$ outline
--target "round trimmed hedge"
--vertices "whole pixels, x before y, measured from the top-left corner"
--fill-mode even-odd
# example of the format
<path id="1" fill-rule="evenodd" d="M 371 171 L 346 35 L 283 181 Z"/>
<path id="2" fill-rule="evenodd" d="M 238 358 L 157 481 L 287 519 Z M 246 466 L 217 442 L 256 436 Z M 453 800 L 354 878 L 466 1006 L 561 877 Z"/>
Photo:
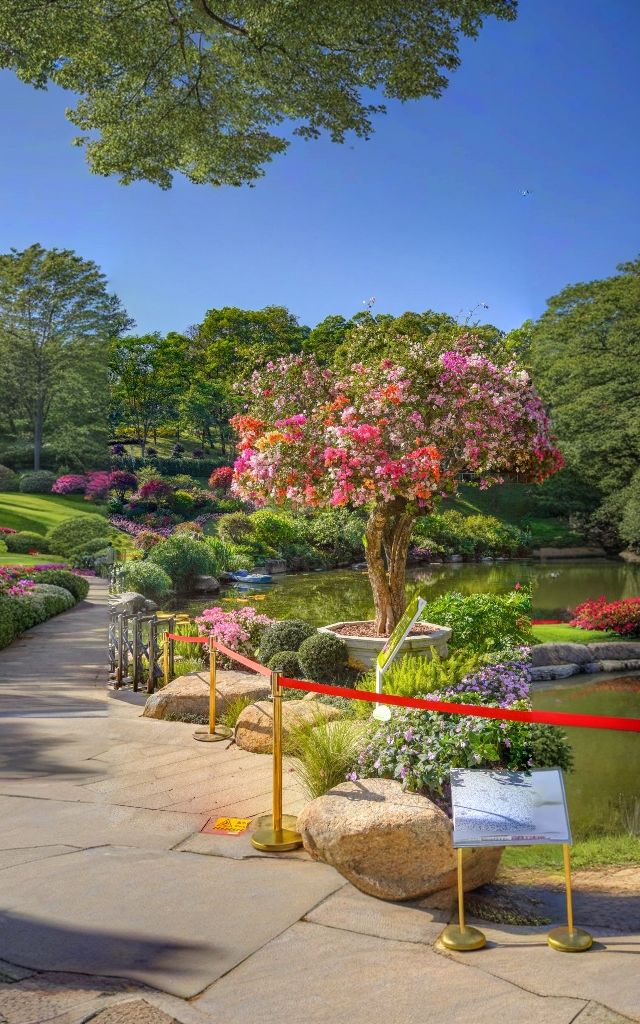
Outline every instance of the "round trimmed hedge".
<path id="1" fill-rule="evenodd" d="M 290 619 L 275 623 L 265 631 L 260 642 L 259 656 L 262 663 L 268 665 L 273 657 L 278 653 L 288 651 L 297 652 L 304 640 L 313 635 L 316 631 L 314 627 L 301 620 Z"/>
<path id="2" fill-rule="evenodd" d="M 45 554 L 51 551 L 51 548 L 48 539 L 39 534 L 29 531 L 21 531 L 15 534 L 9 534 L 4 537 L 8 550 L 13 553 L 25 554 L 32 550 Z"/>
<path id="3" fill-rule="evenodd" d="M 19 483 L 19 491 L 23 493 L 44 494 L 50 494 L 56 479 L 56 474 L 47 470 L 39 470 L 25 473 L 21 476 Z"/>
<path id="4" fill-rule="evenodd" d="M 89 591 L 89 583 L 86 578 L 79 576 L 68 570 L 62 569 L 49 569 L 40 571 L 29 575 L 34 582 L 52 584 L 63 588 L 69 591 L 78 602 L 86 598 Z"/>
<path id="5" fill-rule="evenodd" d="M 105 518 L 98 514 L 83 514 L 62 520 L 59 524 L 49 531 L 47 536 L 50 546 L 50 550 L 63 555 L 71 556 L 77 547 L 97 538 L 104 538 L 109 527 Z"/>
<path id="6" fill-rule="evenodd" d="M 172 580 L 166 571 L 160 566 L 148 560 L 132 560 L 125 563 L 122 574 L 124 583 L 128 589 L 138 592 L 148 599 L 155 600 L 164 596 L 172 590 Z"/>
<path id="7" fill-rule="evenodd" d="M 268 667 L 273 671 L 290 678 L 299 678 L 301 674 L 301 667 L 297 652 L 284 650 L 277 653 L 272 657 L 268 663 Z M 296 696 L 301 696 L 297 693 Z"/>
<path id="8" fill-rule="evenodd" d="M 19 476 L 9 467 L 0 464 L 0 493 L 16 493 L 19 489 Z"/>
<path id="9" fill-rule="evenodd" d="M 306 677 L 321 682 L 330 682 L 344 673 L 348 662 L 348 651 L 345 642 L 333 634 L 316 632 L 313 636 L 308 637 L 301 645 L 298 652 L 298 656 L 302 670 Z"/>

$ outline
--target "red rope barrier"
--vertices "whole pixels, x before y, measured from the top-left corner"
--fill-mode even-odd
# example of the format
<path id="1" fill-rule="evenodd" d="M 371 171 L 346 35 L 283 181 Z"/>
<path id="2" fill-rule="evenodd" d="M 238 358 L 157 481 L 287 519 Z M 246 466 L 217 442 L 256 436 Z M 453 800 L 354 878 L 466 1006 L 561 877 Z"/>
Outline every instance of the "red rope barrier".
<path id="1" fill-rule="evenodd" d="M 165 638 L 172 640 L 189 643 L 204 643 L 208 644 L 208 637 L 200 636 L 196 637 L 182 636 L 177 634 L 167 633 Z"/>
<path id="2" fill-rule="evenodd" d="M 492 707 L 461 704 L 449 702 L 406 697 L 352 689 L 311 682 L 280 677 L 279 682 L 284 687 L 366 701 L 404 707 L 476 717 L 483 717 L 504 720 L 555 725 L 559 726 L 604 729 L 623 731 L 640 732 L 640 719 L 540 711 L 525 711 Z"/>
<path id="3" fill-rule="evenodd" d="M 271 676 L 271 670 L 250 659 L 231 650 L 222 644 L 216 641 L 212 641 L 214 648 L 221 653 L 262 675 Z M 179 642 L 209 644 L 210 637 L 206 636 L 189 637 L 177 634 L 167 633 L 166 638 L 172 640 Z"/>

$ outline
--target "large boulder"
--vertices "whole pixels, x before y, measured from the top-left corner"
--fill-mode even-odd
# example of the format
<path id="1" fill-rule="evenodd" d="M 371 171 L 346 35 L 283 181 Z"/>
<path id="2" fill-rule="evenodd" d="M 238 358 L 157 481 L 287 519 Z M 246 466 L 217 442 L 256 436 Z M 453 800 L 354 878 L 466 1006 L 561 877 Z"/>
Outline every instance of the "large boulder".
<path id="1" fill-rule="evenodd" d="M 180 719 L 188 715 L 209 716 L 209 676 L 207 671 L 188 674 L 178 677 L 149 697 L 146 702 L 143 715 L 147 717 L 159 719 L 174 718 Z M 271 687 L 264 677 L 251 673 L 218 670 L 216 677 L 216 709 L 218 714 L 222 714 L 236 699 L 260 700 L 268 695 Z"/>
<path id="2" fill-rule="evenodd" d="M 123 614 L 132 615 L 144 612 L 152 612 L 157 610 L 157 605 L 151 600 L 146 598 L 141 594 L 134 592 L 125 592 L 110 599 L 109 604 L 109 610 L 111 615 L 116 615 Z"/>
<path id="3" fill-rule="evenodd" d="M 622 661 L 640 659 L 640 642 L 627 641 L 613 642 L 600 642 L 589 644 L 589 649 L 594 659 L 599 660 L 605 660 Z"/>
<path id="4" fill-rule="evenodd" d="M 313 858 L 331 865 L 353 884 L 367 894 L 387 900 L 409 900 L 444 891 L 453 894 L 456 884 L 456 858 L 451 839 L 452 825 L 447 815 L 426 797 L 404 791 L 398 782 L 385 779 L 368 779 L 355 782 L 345 782 L 306 806 L 298 818 L 298 826 L 305 848 Z M 465 851 L 464 886 L 468 891 L 493 880 L 502 852 L 501 847 Z"/>
<path id="5" fill-rule="evenodd" d="M 553 665 L 572 664 L 583 665 L 596 659 L 596 655 L 592 652 L 591 645 L 586 645 L 575 643 L 548 642 L 532 646 L 531 651 L 531 662 L 534 667 L 539 667 Z"/>
<path id="6" fill-rule="evenodd" d="M 580 665 L 569 663 L 570 664 L 549 665 L 530 668 L 531 677 L 534 682 L 555 680 L 567 678 L 580 673 L 591 667 L 594 663 L 589 663 L 589 665 Z"/>
<path id="7" fill-rule="evenodd" d="M 236 743 L 241 749 L 258 753 L 272 753 L 272 745 L 273 704 L 269 701 L 261 700 L 244 709 L 237 720 L 235 734 Z M 282 701 L 282 732 L 284 742 L 288 739 L 292 731 L 305 725 L 311 725 L 323 719 L 329 722 L 343 716 L 343 712 L 337 708 L 311 700 L 303 700 Z"/>
<path id="8" fill-rule="evenodd" d="M 209 593 L 217 593 L 220 589 L 220 583 L 215 577 L 208 575 L 197 575 L 193 585 L 194 592 Z"/>

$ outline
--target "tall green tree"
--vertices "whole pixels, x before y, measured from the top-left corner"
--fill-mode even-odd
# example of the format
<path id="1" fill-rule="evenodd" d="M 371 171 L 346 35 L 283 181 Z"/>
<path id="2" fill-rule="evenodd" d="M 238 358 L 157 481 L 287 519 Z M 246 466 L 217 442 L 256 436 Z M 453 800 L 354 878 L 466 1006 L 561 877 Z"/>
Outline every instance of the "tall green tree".
<path id="1" fill-rule="evenodd" d="M 121 338 L 113 345 L 110 363 L 110 389 L 113 413 L 111 422 L 134 428 L 140 445 L 141 455 L 144 459 L 150 432 L 171 417 L 174 412 L 172 402 L 175 395 L 164 386 L 161 361 L 159 355 L 163 340 L 159 332 L 140 336 L 129 336 Z"/>
<path id="2" fill-rule="evenodd" d="M 255 367 L 269 360 L 300 351 L 309 333 L 309 328 L 300 325 L 293 313 L 281 306 L 268 306 L 261 310 L 245 310 L 233 307 L 209 310 L 202 323 L 192 330 L 192 357 L 201 367 L 205 367 L 210 377 L 231 386 L 248 375 Z"/>
<path id="3" fill-rule="evenodd" d="M 630 484 L 640 462 L 640 259 L 619 265 L 619 273 L 609 278 L 569 286 L 548 301 L 548 308 L 534 325 L 526 325 L 530 349 L 529 358 L 536 385 L 549 406 L 560 445 L 570 466 L 586 481 L 605 495 L 621 491 Z"/>
<path id="4" fill-rule="evenodd" d="M 372 94 L 401 101 L 440 96 L 460 63 L 459 38 L 478 36 L 486 17 L 514 20 L 518 0 L 313 0 L 237 0 L 227 4 L 213 0 L 0 0 L 0 65 L 13 69 L 24 82 L 43 89 L 50 81 L 77 95 L 78 103 L 66 115 L 83 132 L 76 141 L 84 146 L 91 170 L 101 175 L 117 174 L 125 184 L 140 178 L 169 188 L 175 171 L 198 183 L 242 185 L 264 174 L 263 165 L 287 148 L 289 134 L 313 139 L 325 131 L 334 142 L 342 142 L 349 131 L 366 138 L 373 132 L 372 116 L 385 110 L 383 103 L 370 103 Z M 287 121 L 280 133 L 273 130 Z"/>
<path id="5" fill-rule="evenodd" d="M 119 335 L 130 323 L 117 297 L 107 291 L 106 279 L 96 264 L 79 256 L 71 250 L 45 249 L 37 243 L 22 251 L 14 250 L 0 255 L 0 392 L 18 430 L 23 428 L 33 448 L 34 469 L 40 468 L 43 443 L 49 427 L 56 423 L 59 431 L 67 423 L 81 445 L 106 428 L 107 349 L 110 339 Z"/>

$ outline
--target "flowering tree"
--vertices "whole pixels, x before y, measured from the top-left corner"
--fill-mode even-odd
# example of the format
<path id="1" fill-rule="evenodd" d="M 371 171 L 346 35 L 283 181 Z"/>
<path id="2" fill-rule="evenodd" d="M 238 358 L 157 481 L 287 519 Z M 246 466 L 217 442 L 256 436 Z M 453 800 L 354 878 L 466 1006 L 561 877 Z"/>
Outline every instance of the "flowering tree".
<path id="1" fill-rule="evenodd" d="M 247 411 L 231 420 L 240 438 L 233 487 L 236 494 L 259 503 L 290 503 L 298 507 L 361 506 L 370 512 L 365 534 L 367 564 L 375 602 L 377 631 L 385 636 L 393 629 L 405 607 L 405 569 L 411 533 L 416 517 L 432 507 L 435 498 L 454 493 L 463 473 L 485 487 L 511 473 L 524 481 L 541 481 L 560 467 L 563 459 L 550 440 L 547 417 L 528 376 L 513 363 L 498 365 L 485 356 L 477 339 L 463 335 L 452 349 L 442 352 L 429 340 L 413 342 L 398 338 L 399 360 L 381 359 L 367 366 L 355 363 L 346 373 L 319 366 L 311 356 L 289 356 L 255 372 L 248 385 L 250 398 Z"/>

